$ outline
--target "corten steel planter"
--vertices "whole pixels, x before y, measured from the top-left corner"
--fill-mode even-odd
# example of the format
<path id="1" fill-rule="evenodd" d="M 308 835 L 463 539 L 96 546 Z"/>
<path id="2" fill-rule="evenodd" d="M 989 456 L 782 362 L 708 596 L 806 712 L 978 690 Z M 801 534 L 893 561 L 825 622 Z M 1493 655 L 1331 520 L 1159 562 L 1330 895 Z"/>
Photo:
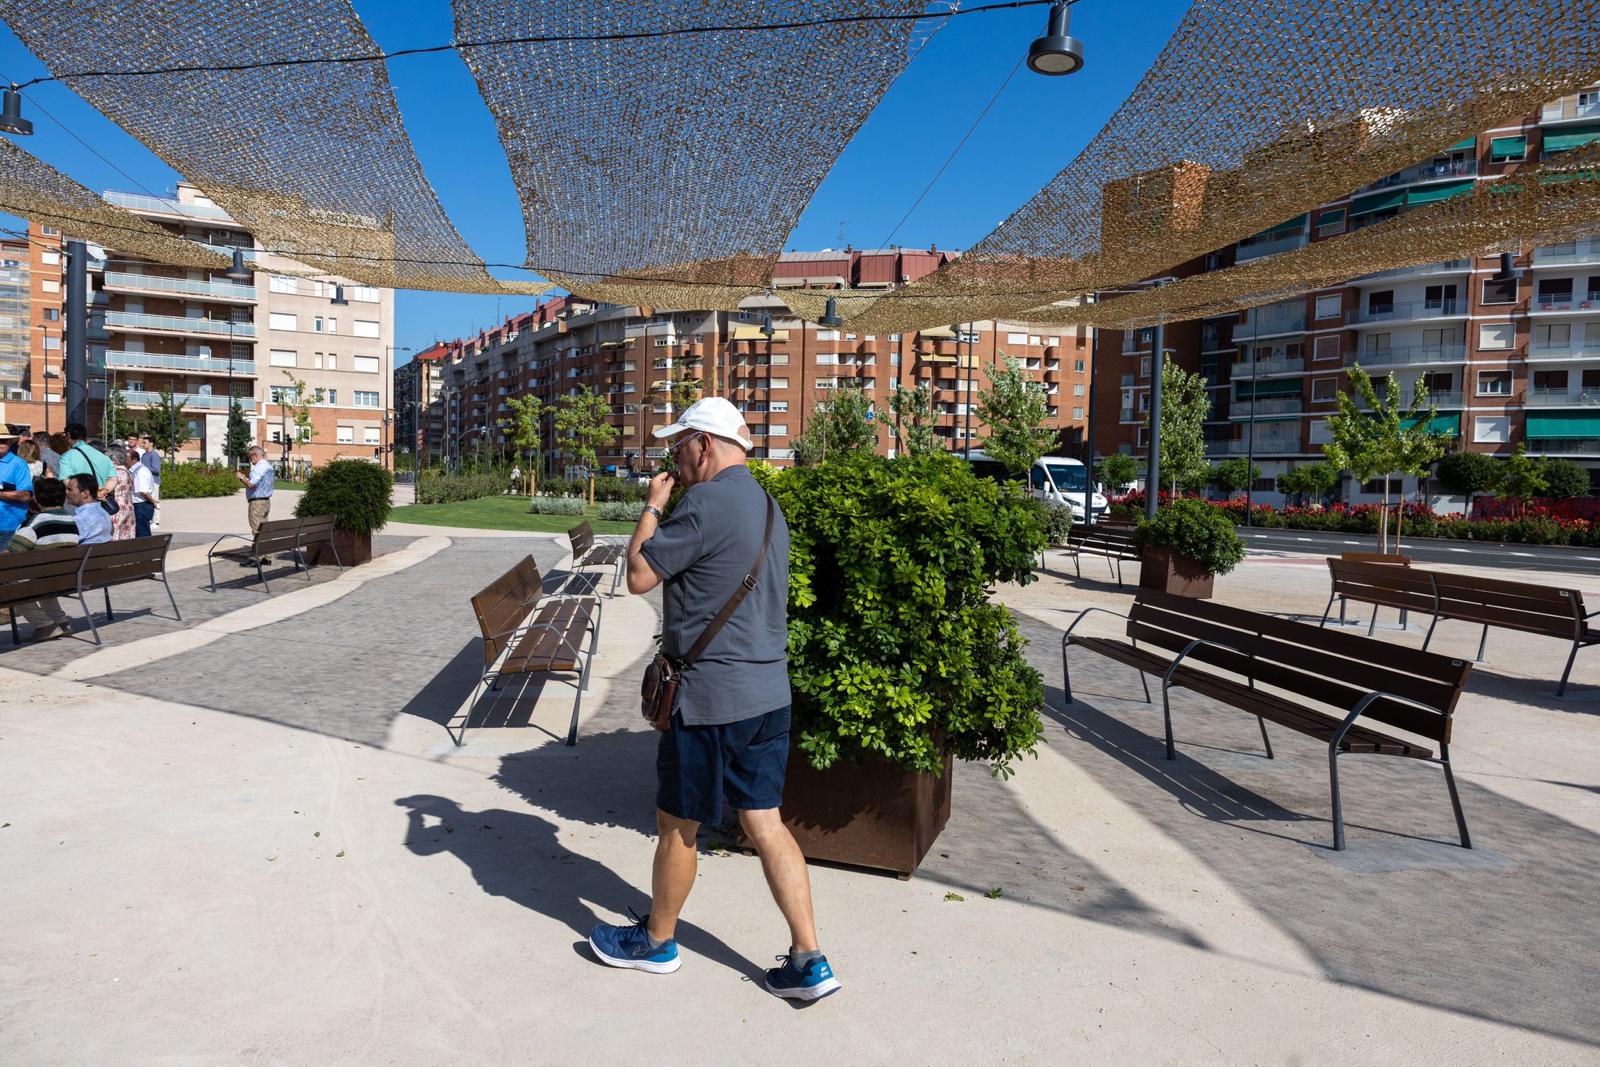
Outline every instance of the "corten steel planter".
<path id="1" fill-rule="evenodd" d="M 951 804 L 952 757 L 946 755 L 942 775 L 908 773 L 896 765 L 879 762 L 856 766 L 840 763 L 822 772 L 813 768 L 804 754 L 794 747 L 789 754 L 782 815 L 807 859 L 889 871 L 907 879 L 916 869 L 948 821 Z"/>
<path id="2" fill-rule="evenodd" d="M 335 528 L 333 535 L 337 556 L 337 563 L 346 567 L 369 562 L 372 558 L 372 538 L 370 534 L 359 534 Z M 306 552 L 309 564 L 317 566 L 333 565 L 336 561 L 334 552 L 325 544 L 318 544 L 309 547 Z"/>
<path id="3" fill-rule="evenodd" d="M 1214 576 L 1198 560 L 1163 549 L 1147 548 L 1141 553 L 1140 587 L 1162 591 L 1175 595 L 1206 599 L 1213 597 Z"/>

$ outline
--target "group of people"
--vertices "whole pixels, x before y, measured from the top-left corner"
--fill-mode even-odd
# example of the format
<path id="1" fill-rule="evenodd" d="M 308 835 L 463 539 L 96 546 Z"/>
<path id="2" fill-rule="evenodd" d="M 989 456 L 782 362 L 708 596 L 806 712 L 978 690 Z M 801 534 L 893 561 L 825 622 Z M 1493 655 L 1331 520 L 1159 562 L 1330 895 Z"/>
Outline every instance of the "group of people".
<path id="1" fill-rule="evenodd" d="M 0 434 L 0 551 L 13 553 L 150 536 L 158 522 L 161 458 L 152 440 L 130 434 L 122 444 L 90 440 L 84 424 L 70 423 L 63 434 Z M 61 636 L 70 630 L 69 620 L 54 597 L 17 606 L 17 613 L 33 625 L 35 641 Z"/>

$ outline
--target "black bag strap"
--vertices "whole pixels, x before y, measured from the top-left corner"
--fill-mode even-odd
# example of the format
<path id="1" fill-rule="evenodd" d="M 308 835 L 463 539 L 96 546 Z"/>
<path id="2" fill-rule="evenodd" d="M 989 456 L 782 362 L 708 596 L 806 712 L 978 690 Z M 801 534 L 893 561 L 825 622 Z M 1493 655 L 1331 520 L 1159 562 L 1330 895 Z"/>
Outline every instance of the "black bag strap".
<path id="1" fill-rule="evenodd" d="M 694 664 L 751 591 L 756 588 L 757 581 L 764 567 L 773 527 L 776 507 L 770 495 L 766 495 L 767 503 L 767 512 L 764 532 L 760 551 L 749 572 L 736 588 L 728 600 L 689 650 L 679 661 L 680 670 L 686 670 Z"/>

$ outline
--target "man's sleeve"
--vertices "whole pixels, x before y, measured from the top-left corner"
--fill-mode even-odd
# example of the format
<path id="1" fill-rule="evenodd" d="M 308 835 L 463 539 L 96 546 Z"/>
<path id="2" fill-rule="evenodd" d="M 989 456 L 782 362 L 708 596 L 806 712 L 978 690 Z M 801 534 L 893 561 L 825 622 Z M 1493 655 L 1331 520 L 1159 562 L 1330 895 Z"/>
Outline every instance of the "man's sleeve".
<path id="1" fill-rule="evenodd" d="M 8 551 L 16 552 L 33 550 L 36 546 L 36 534 L 30 527 L 24 526 L 15 531 L 8 545 Z"/>
<path id="2" fill-rule="evenodd" d="M 703 534 L 699 509 L 694 502 L 697 493 L 685 492 L 674 507 L 670 516 L 641 547 L 641 553 L 654 572 L 664 580 L 672 578 L 686 570 L 703 557 Z"/>
<path id="3" fill-rule="evenodd" d="M 33 478 L 32 473 L 26 463 L 14 464 L 18 468 L 15 485 L 17 491 L 33 492 Z"/>

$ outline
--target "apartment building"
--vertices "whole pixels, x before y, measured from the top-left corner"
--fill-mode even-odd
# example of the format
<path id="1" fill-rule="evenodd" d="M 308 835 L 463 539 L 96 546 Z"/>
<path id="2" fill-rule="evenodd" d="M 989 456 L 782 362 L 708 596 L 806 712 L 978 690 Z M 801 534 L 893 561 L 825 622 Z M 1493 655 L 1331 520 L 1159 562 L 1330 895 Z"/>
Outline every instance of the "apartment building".
<path id="1" fill-rule="evenodd" d="M 1522 247 L 1515 258 L 1518 278 L 1500 279 L 1497 254 L 1359 277 L 1346 284 L 1237 314 L 1166 326 L 1168 358 L 1204 377 L 1214 405 L 1204 432 L 1212 459 L 1251 454 L 1263 473 L 1257 488 L 1270 495 L 1277 477 L 1295 465 L 1320 459 L 1339 392 L 1348 390 L 1346 368 L 1358 363 L 1382 384 L 1391 372 L 1408 403 L 1420 382 L 1438 411 L 1430 426 L 1457 435 L 1464 448 L 1506 456 L 1520 443 L 1533 455 L 1565 455 L 1600 469 L 1600 236 L 1555 245 Z M 1228 248 L 1183 265 L 1176 276 L 1214 270 L 1289 250 L 1394 217 L 1411 208 L 1470 192 L 1474 184 L 1600 139 L 1599 87 L 1547 104 L 1540 113 L 1455 144 L 1444 152 Z M 1154 330 L 1105 331 L 1096 415 L 1096 450 L 1143 453 Z M 1348 500 L 1379 500 L 1383 485 L 1345 486 Z M 1414 478 L 1389 488 L 1415 490 Z"/>
<path id="2" fill-rule="evenodd" d="M 0 242 L 0 422 L 15 427 L 62 429 L 66 421 L 62 379 L 64 271 L 60 233 L 53 228 L 30 225 L 27 239 Z"/>
<path id="3" fill-rule="evenodd" d="M 439 397 L 443 379 L 443 366 L 449 362 L 452 344 L 438 342 L 415 354 L 407 362 L 393 369 L 393 404 L 395 427 L 395 454 L 418 455 L 428 440 L 438 440 L 442 432 L 442 412 L 433 407 L 434 401 Z"/>
<path id="4" fill-rule="evenodd" d="M 0 399 L 22 401 L 28 392 L 31 355 L 31 285 L 32 277 L 30 247 L 26 241 L 4 240 L 0 242 Z"/>
<path id="5" fill-rule="evenodd" d="M 663 453 L 651 434 L 671 421 L 673 383 L 685 379 L 701 382 L 705 393 L 726 396 L 744 412 L 756 446 L 753 454 L 784 466 L 793 460 L 793 442 L 840 387 L 859 387 L 868 395 L 879 424 L 879 452 L 895 452 L 887 402 L 894 388 L 927 385 L 933 398 L 936 434 L 953 449 L 981 439 L 985 430 L 973 409 L 977 392 L 989 386 L 988 370 L 1014 357 L 1048 395 L 1048 425 L 1058 431 L 1062 448 L 1081 448 L 1087 415 L 1091 331 L 988 322 L 909 333 L 868 334 L 826 329 L 794 317 L 776 297 L 753 297 L 737 312 L 687 311 L 606 305 L 570 296 L 544 301 L 536 310 L 471 338 L 448 343 L 438 398 L 433 404 L 439 432 L 429 440 L 430 453 L 445 458 L 507 448 L 508 398 L 532 392 L 552 404 L 583 385 L 608 398 L 618 438 L 598 458 L 602 470 L 650 470 Z M 932 270 L 950 255 L 936 250 L 848 250 L 784 254 L 774 272 L 774 287 L 830 288 L 901 285 Z M 559 471 L 566 460 L 547 421 L 545 455 Z"/>

